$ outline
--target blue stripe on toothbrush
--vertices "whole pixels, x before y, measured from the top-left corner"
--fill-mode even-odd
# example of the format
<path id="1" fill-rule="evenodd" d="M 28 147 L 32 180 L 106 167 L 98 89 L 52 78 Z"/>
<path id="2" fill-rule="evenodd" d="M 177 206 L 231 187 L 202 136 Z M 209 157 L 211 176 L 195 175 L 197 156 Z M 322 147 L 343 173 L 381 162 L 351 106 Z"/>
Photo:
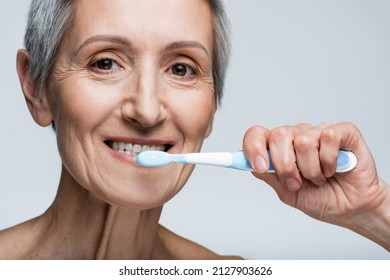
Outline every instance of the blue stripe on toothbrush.
<path id="1" fill-rule="evenodd" d="M 349 165 L 350 164 L 350 160 L 347 153 L 343 151 L 340 151 L 338 154 L 337 163 L 337 167 L 339 168 L 343 168 Z"/>
<path id="2" fill-rule="evenodd" d="M 245 155 L 243 151 L 239 151 L 235 152 L 232 152 L 232 163 L 229 167 L 231 168 L 243 170 L 248 170 L 253 171 L 253 169 L 250 164 Z M 270 164 L 268 171 L 274 171 L 274 168 L 272 163 L 270 159 L 270 155 L 268 150 L 267 152 L 268 152 L 269 165 Z"/>
<path id="3" fill-rule="evenodd" d="M 238 152 L 233 152 L 231 153 L 232 157 L 232 163 L 228 167 L 236 169 L 253 171 L 253 169 L 247 159 L 243 151 L 236 151 Z M 354 155 L 349 155 L 347 151 L 340 150 L 338 154 L 337 161 L 337 172 L 344 172 L 347 170 L 351 170 L 354 166 L 351 167 L 352 161 L 350 157 Z M 271 160 L 269 151 L 267 151 L 268 153 L 269 167 L 268 171 L 275 172 L 274 167 Z"/>

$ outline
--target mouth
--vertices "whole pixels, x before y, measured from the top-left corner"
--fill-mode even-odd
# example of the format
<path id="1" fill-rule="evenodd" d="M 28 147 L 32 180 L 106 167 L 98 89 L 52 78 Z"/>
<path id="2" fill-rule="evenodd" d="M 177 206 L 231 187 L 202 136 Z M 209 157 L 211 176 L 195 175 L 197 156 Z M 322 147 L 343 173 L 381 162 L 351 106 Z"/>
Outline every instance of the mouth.
<path id="1" fill-rule="evenodd" d="M 139 152 L 153 150 L 166 152 L 173 146 L 169 144 L 159 145 L 152 145 L 133 143 L 121 141 L 113 141 L 109 140 L 104 142 L 108 147 L 117 152 L 123 154 L 134 157 L 141 153 Z"/>

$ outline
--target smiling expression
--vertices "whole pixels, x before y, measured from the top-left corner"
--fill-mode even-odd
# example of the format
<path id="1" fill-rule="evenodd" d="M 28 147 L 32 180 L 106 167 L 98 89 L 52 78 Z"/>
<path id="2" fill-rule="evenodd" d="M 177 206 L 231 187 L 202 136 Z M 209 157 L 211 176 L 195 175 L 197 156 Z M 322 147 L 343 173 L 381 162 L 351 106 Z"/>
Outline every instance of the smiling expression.
<path id="1" fill-rule="evenodd" d="M 145 168 L 134 164 L 134 156 L 142 149 L 164 150 L 170 153 L 199 152 L 204 139 L 210 134 L 215 107 L 212 76 L 213 35 L 210 10 L 206 1 L 198 0 L 151 0 L 145 1 L 113 0 L 74 0 L 74 14 L 71 26 L 62 41 L 48 86 L 46 97 L 55 123 L 59 150 L 65 169 L 79 184 L 109 203 L 140 209 L 145 209 L 162 205 L 180 190 L 192 172 L 193 166 L 172 164 L 162 168 Z"/>

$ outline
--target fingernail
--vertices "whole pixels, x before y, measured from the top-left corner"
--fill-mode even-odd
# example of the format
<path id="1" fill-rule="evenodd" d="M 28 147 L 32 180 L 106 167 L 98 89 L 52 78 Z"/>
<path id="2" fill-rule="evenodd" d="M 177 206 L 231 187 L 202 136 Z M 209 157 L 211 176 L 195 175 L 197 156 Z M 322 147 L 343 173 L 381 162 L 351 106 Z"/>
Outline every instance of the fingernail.
<path id="1" fill-rule="evenodd" d="M 263 173 L 267 171 L 268 167 L 266 162 L 262 156 L 258 156 L 257 158 L 256 156 L 254 163 L 254 167 L 255 171 L 259 173 Z"/>
<path id="2" fill-rule="evenodd" d="M 288 179 L 286 179 L 285 182 L 286 187 L 291 191 L 295 191 L 299 189 L 300 188 L 300 184 L 296 179 L 290 178 Z"/>

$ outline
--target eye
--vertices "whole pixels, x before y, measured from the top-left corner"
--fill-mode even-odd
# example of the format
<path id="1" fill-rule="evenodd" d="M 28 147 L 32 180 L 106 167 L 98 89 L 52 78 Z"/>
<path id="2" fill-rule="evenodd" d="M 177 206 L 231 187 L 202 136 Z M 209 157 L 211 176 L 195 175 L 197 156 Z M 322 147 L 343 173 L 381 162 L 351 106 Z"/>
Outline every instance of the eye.
<path id="1" fill-rule="evenodd" d="M 188 77 L 194 76 L 196 73 L 190 66 L 183 64 L 175 64 L 169 69 L 170 74 L 172 74 L 176 76 L 185 78 Z"/>
<path id="2" fill-rule="evenodd" d="M 105 58 L 106 59 L 102 59 L 92 64 L 91 66 L 97 71 L 105 73 L 109 73 L 113 71 L 121 69 L 120 68 L 120 67 L 113 59 Z"/>

